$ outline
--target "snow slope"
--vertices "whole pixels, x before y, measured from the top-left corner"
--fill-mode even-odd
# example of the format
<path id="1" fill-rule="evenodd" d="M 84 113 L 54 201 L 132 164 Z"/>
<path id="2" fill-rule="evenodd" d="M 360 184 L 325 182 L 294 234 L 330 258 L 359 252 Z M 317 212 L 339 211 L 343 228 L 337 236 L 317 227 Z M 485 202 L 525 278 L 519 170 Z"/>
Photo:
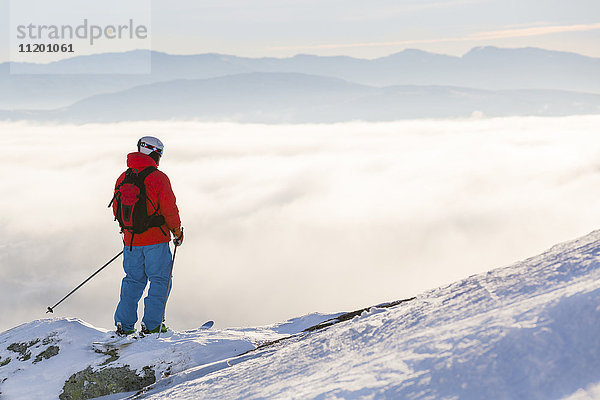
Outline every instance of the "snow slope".
<path id="1" fill-rule="evenodd" d="M 559 245 L 536 257 L 427 292 L 416 298 L 391 307 L 375 307 L 343 322 L 344 315 L 311 315 L 268 327 L 201 331 L 174 332 L 162 338 L 146 337 L 118 351 L 119 358 L 108 363 L 109 355 L 92 352 L 90 342 L 109 336 L 107 332 L 73 319 L 39 320 L 0 334 L 0 365 L 10 356 L 12 361 L 0 368 L 0 391 L 6 399 L 57 398 L 67 378 L 91 364 L 94 371 L 126 364 L 141 374 L 144 367 L 153 366 L 157 382 L 140 391 L 111 395 L 105 399 L 134 398 L 138 399 L 267 398 L 299 398 L 342 399 L 365 398 L 421 399 L 600 399 L 600 230 L 580 239 Z M 14 343 L 29 344 L 36 339 L 41 340 L 30 347 L 31 357 L 25 361 L 15 351 Z M 60 347 L 59 354 L 46 360 L 37 356 L 51 345 Z M 337 317 L 316 329 L 305 329 Z"/>

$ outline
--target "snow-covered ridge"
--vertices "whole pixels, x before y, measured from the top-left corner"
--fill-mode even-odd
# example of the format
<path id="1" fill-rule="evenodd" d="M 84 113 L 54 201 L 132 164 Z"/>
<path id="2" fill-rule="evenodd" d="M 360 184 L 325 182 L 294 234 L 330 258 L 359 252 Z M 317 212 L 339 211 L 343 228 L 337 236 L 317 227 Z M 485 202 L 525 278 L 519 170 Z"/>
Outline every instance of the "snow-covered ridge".
<path id="1" fill-rule="evenodd" d="M 160 338 L 155 334 L 116 346 L 98 346 L 115 336 L 113 331 L 95 327 L 77 318 L 61 318 L 43 319 L 24 324 L 0 334 L 0 395 L 10 398 L 36 399 L 51 398 L 69 399 L 78 398 L 92 398 L 125 388 L 135 391 L 160 379 L 199 366 L 208 365 L 231 358 L 290 336 L 322 322 L 339 316 L 341 314 L 327 315 L 315 313 L 278 324 L 255 328 L 233 328 L 222 330 L 202 330 L 198 329 L 181 332 L 168 332 Z M 93 388 L 92 379 L 101 377 L 90 375 L 96 371 L 111 371 L 119 375 L 128 374 L 126 381 L 115 383 L 113 388 L 107 388 L 103 383 Z M 68 379 L 78 390 L 67 390 L 65 383 Z M 108 379 L 114 381 L 114 377 L 109 374 Z M 24 382 L 37 382 L 33 386 Z M 152 371 L 152 377 L 145 377 Z"/>
<path id="2" fill-rule="evenodd" d="M 108 337 L 111 333 L 75 319 L 46 319 L 25 324 L 0 334 L 0 397 L 10 399 L 92 398 L 101 379 L 116 380 L 109 372 L 132 378 L 134 382 L 128 393 L 115 394 L 106 398 L 192 399 L 207 398 L 391 398 L 529 399 L 598 398 L 600 388 L 600 230 L 580 239 L 559 245 L 536 257 L 427 292 L 412 300 L 369 308 L 353 314 L 314 314 L 266 327 L 174 332 L 161 338 L 146 337 L 114 352 L 96 353 L 90 344 Z"/>

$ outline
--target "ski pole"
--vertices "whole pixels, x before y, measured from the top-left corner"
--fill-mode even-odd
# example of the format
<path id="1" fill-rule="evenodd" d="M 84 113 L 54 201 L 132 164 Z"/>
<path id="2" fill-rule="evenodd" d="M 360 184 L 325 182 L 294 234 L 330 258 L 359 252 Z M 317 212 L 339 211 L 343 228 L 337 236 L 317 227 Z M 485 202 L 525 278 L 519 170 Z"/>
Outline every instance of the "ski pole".
<path id="1" fill-rule="evenodd" d="M 168 284 L 164 302 L 161 323 L 159 327 L 158 338 L 160 338 L 161 333 L 164 322 L 166 310 L 166 305 L 170 290 L 172 281 L 172 275 L 174 264 L 176 253 L 178 246 L 179 245 L 175 245 L 170 271 Z"/>
<path id="2" fill-rule="evenodd" d="M 102 270 L 122 254 L 123 254 L 123 250 L 120 251 L 120 252 L 109 261 L 100 268 L 93 274 L 84 281 L 64 297 L 57 303 L 53 306 L 48 308 L 46 312 L 47 313 L 53 313 L 54 308 L 55 308 L 67 298 L 80 288 L 82 286 L 90 280 Z"/>

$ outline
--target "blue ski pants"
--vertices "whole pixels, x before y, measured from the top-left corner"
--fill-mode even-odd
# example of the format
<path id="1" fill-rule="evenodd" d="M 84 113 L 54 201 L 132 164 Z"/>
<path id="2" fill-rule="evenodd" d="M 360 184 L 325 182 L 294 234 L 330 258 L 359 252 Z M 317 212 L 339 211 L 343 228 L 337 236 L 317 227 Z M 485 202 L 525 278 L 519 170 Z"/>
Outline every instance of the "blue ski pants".
<path id="1" fill-rule="evenodd" d="M 123 256 L 124 254 L 123 265 L 126 276 L 122 280 L 120 299 L 114 316 L 115 325 L 120 322 L 124 331 L 133 330 L 138 318 L 137 311 L 139 301 L 142 296 L 148 281 L 150 281 L 148 293 L 144 301 L 144 315 L 142 321 L 150 331 L 161 324 L 166 299 L 171 289 L 171 278 L 170 280 L 172 257 L 169 242 L 154 245 L 124 247 Z"/>

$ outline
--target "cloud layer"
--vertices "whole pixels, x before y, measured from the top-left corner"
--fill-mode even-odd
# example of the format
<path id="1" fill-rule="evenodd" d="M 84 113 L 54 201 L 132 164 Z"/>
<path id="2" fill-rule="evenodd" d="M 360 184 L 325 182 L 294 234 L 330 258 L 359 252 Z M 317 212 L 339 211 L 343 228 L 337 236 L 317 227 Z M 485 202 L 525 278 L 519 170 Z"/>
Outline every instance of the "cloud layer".
<path id="1" fill-rule="evenodd" d="M 5 150 L 0 166 L 4 194 L 0 200 L 0 303 L 0 331 L 19 323 L 44 317 L 44 311 L 121 249 L 118 228 L 107 208 L 115 178 L 124 168 L 125 154 L 133 150 L 138 137 L 154 133 L 167 145 L 161 167 L 170 177 L 177 196 L 187 237 L 176 258 L 173 292 L 167 310 L 167 322 L 176 329 L 193 328 L 212 318 L 221 326 L 267 324 L 314 311 L 329 312 L 347 310 L 415 295 L 428 289 L 538 253 L 553 244 L 594 230 L 600 217 L 600 140 L 597 135 L 600 116 L 555 118 L 529 118 L 308 125 L 269 125 L 181 122 L 152 122 L 105 125 L 35 125 L 23 123 L 1 123 L 0 132 Z M 122 273 L 119 259 L 58 308 L 56 316 L 76 316 L 110 329 Z"/>

